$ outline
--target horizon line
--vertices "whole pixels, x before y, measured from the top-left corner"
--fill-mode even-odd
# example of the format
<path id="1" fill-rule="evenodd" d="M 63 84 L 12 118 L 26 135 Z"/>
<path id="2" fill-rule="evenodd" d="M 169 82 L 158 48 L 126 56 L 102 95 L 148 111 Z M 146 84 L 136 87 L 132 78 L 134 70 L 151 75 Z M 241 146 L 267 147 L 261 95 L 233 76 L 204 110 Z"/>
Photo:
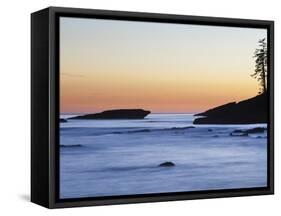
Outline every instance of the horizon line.
<path id="1" fill-rule="evenodd" d="M 199 113 L 202 111 L 198 111 L 194 112 L 152 112 L 147 115 L 152 114 L 190 114 Z M 72 115 L 85 114 L 100 113 L 100 112 L 60 112 L 60 115 Z M 104 111 L 100 111 L 102 112 Z"/>

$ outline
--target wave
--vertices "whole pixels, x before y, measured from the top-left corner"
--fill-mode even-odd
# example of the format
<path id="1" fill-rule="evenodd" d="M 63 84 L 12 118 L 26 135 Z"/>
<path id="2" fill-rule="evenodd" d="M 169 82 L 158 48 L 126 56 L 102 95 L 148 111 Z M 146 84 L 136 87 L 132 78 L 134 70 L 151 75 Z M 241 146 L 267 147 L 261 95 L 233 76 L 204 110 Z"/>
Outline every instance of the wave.
<path id="1" fill-rule="evenodd" d="M 161 128 L 140 128 L 136 129 L 128 128 L 105 128 L 77 127 L 71 127 L 61 128 L 61 132 L 70 132 L 73 134 L 79 133 L 80 134 L 95 136 L 105 135 L 127 134 L 146 133 L 161 132 L 165 131 L 166 132 L 172 132 L 183 131 L 194 128 L 196 127 L 192 126 L 187 126 L 185 127 L 181 127 Z"/>
<path id="2" fill-rule="evenodd" d="M 187 127 L 174 127 L 170 128 L 154 129 L 142 129 L 138 130 L 126 131 L 113 132 L 112 134 L 123 134 L 140 133 L 147 133 L 151 132 L 168 131 L 176 131 L 185 130 L 193 128 L 196 128 L 193 126 L 189 126 Z"/>
<path id="3" fill-rule="evenodd" d="M 61 148 L 71 148 L 82 147 L 82 145 L 80 144 L 74 144 L 72 145 L 60 145 Z"/>

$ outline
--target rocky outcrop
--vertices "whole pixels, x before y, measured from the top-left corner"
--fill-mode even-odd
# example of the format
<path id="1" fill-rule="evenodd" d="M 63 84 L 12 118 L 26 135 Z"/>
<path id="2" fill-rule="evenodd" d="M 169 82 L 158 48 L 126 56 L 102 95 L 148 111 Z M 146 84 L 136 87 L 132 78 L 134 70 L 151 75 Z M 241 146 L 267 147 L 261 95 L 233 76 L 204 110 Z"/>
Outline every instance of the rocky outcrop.
<path id="1" fill-rule="evenodd" d="M 145 110 L 141 109 L 120 109 L 116 110 L 110 110 L 104 111 L 100 113 L 89 114 L 73 117 L 70 119 L 141 119 L 145 118 L 149 113 L 150 115 L 150 111 Z"/>
<path id="2" fill-rule="evenodd" d="M 230 136 L 248 136 L 250 134 L 255 134 L 264 133 L 268 130 L 266 128 L 260 127 L 255 127 L 257 128 L 253 128 L 244 130 L 238 130 L 240 129 L 235 130 L 230 133 Z"/>
<path id="3" fill-rule="evenodd" d="M 194 116 L 202 116 L 202 117 L 195 119 L 193 123 L 196 124 L 246 124 L 263 123 L 267 123 L 268 109 L 268 97 L 266 93 L 259 95 L 254 97 L 237 103 L 235 102 L 228 103 L 224 105 L 213 108 L 202 113 L 197 114 Z"/>

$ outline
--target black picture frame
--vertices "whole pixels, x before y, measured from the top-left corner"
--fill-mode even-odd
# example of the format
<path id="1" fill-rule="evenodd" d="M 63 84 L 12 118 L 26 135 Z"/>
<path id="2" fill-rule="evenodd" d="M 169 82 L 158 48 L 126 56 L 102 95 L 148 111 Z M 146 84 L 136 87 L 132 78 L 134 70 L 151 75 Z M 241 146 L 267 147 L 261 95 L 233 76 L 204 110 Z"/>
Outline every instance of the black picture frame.
<path id="1" fill-rule="evenodd" d="M 69 8 L 55 7 L 50 7 L 45 9 L 32 13 L 31 18 L 31 201 L 48 208 L 56 208 L 86 206 L 132 203 L 198 199 L 273 194 L 274 192 L 274 21 L 240 19 L 209 17 L 163 14 L 132 12 L 102 10 Z M 105 197 L 89 198 L 59 199 L 58 195 L 59 189 L 59 107 L 59 29 L 58 20 L 60 16 L 121 20 L 170 23 L 194 24 L 199 25 L 224 26 L 255 28 L 266 28 L 268 41 L 268 89 L 269 99 L 268 104 L 269 108 L 268 119 L 268 170 L 268 183 L 267 187 L 258 188 L 238 189 L 216 190 L 189 192 L 183 192 L 137 195 L 132 195 Z"/>

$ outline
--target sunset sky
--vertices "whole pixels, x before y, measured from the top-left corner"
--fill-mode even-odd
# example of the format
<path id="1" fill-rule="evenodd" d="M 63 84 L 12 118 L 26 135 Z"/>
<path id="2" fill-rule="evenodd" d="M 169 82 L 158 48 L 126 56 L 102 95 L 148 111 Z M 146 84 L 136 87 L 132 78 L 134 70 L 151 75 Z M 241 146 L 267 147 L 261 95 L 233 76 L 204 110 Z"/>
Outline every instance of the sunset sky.
<path id="1" fill-rule="evenodd" d="M 254 64 L 253 53 L 257 45 L 258 40 L 266 37 L 266 29 L 223 27 L 145 22 L 120 21 L 96 19 L 76 18 L 66 18 L 60 18 L 60 81 L 61 113 L 82 113 L 97 112 L 109 109 L 132 108 L 141 108 L 149 110 L 155 113 L 184 113 L 199 112 L 229 102 L 242 100 L 256 95 L 259 87 L 257 81 L 250 76 L 254 70 Z"/>

